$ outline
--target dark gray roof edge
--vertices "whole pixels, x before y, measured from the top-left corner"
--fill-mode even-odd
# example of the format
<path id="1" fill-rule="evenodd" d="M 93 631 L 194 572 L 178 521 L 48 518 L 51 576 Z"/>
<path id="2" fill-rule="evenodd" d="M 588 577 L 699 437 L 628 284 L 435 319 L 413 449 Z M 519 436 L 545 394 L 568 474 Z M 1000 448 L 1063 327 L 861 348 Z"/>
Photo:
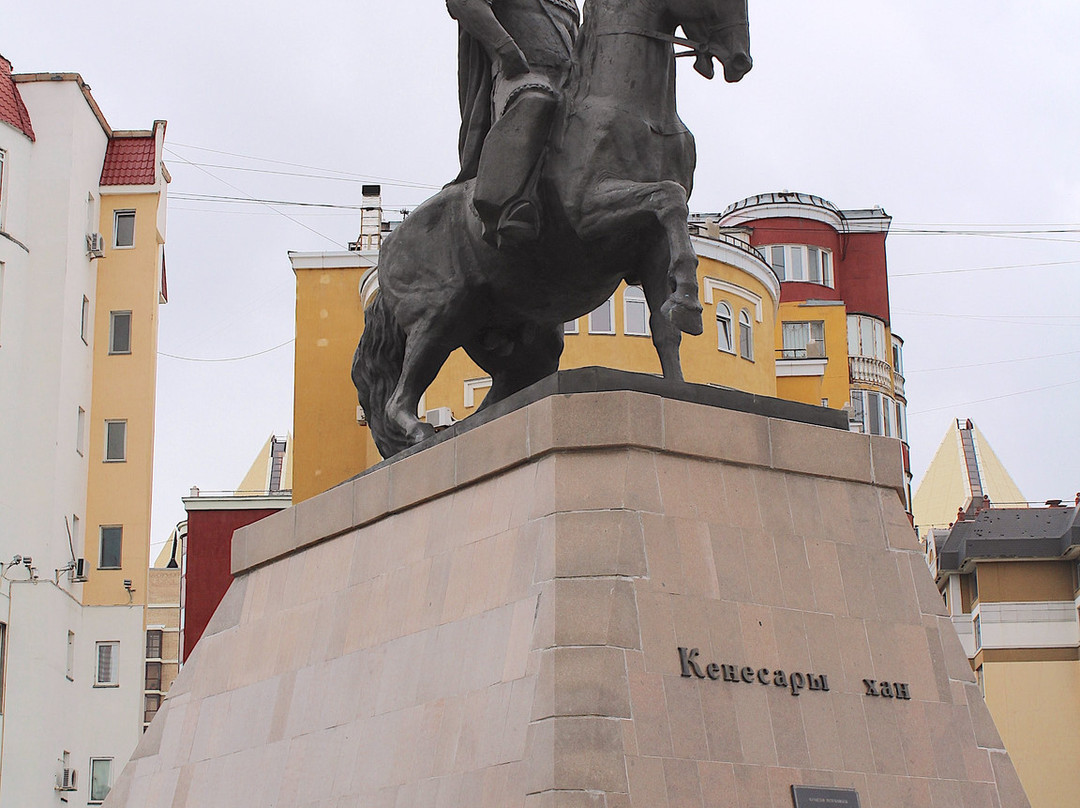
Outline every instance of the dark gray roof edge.
<path id="1" fill-rule="evenodd" d="M 992 533 L 994 525 L 980 524 L 979 519 L 957 523 L 951 528 L 945 541 L 939 546 L 938 571 L 943 573 L 958 572 L 970 561 L 1033 560 L 1055 560 L 1075 556 L 1080 548 L 1080 507 L 1061 508 L 1064 525 L 1055 532 L 1043 532 L 1041 536 L 1032 531 L 1027 535 L 1019 535 L 1027 525 L 1019 524 L 1007 532 Z M 999 513 L 1003 511 L 1016 511 L 1025 516 L 1047 516 L 1047 509 L 993 509 Z"/>

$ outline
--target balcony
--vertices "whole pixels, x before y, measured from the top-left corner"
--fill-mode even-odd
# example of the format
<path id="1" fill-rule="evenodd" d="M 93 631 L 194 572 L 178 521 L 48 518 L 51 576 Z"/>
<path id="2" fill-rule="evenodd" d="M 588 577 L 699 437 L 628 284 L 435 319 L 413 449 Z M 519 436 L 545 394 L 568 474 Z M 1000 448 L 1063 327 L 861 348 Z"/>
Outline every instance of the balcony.
<path id="1" fill-rule="evenodd" d="M 854 356 L 849 358 L 850 383 L 862 383 L 874 385 L 892 391 L 893 387 L 893 376 L 891 367 L 887 362 L 869 357 Z"/>
<path id="2" fill-rule="evenodd" d="M 811 341 L 806 348 L 788 348 L 776 350 L 776 377 L 815 376 L 823 376 L 827 365 L 827 358 L 824 354 L 824 345 L 818 342 Z"/>
<path id="3" fill-rule="evenodd" d="M 904 378 L 900 373 L 893 371 L 893 377 L 894 391 L 895 395 L 899 396 L 906 399 L 905 384 Z"/>

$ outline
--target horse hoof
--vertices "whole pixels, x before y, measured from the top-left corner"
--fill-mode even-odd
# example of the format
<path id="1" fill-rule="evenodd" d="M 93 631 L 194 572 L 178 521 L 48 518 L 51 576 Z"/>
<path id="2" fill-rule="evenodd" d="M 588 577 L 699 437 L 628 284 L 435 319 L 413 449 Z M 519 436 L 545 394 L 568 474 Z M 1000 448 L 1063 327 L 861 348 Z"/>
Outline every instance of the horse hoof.
<path id="1" fill-rule="evenodd" d="M 420 422 L 407 432 L 407 438 L 409 445 L 415 445 L 435 435 L 435 429 L 431 425 L 424 422 Z"/>
<path id="2" fill-rule="evenodd" d="M 666 317 L 679 331 L 695 336 L 703 333 L 702 306 L 695 301 L 679 300 L 670 297 L 661 307 L 661 314 Z"/>

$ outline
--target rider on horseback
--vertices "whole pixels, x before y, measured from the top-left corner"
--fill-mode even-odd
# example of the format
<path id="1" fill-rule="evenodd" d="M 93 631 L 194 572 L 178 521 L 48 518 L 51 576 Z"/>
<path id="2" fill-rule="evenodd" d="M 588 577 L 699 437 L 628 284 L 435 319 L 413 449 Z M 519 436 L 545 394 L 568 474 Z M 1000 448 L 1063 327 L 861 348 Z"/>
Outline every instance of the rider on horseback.
<path id="1" fill-rule="evenodd" d="M 459 98 L 462 120 L 459 138 L 460 172 L 453 184 L 475 178 L 474 205 L 484 224 L 484 239 L 500 247 L 528 243 L 538 238 L 542 216 L 536 188 L 539 164 L 546 145 L 563 83 L 570 69 L 580 15 L 575 0 L 446 0 L 449 13 L 460 22 L 459 59 Z"/>

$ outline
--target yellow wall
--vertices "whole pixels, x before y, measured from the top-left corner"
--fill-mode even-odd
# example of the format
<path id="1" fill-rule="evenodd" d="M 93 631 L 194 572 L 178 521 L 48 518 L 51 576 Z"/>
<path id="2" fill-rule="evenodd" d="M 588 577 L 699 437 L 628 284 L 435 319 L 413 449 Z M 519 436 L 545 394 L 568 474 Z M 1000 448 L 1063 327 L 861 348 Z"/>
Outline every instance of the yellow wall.
<path id="1" fill-rule="evenodd" d="M 152 481 L 158 313 L 163 236 L 158 229 L 158 206 L 165 203 L 157 192 L 142 194 L 103 194 L 100 200 L 100 230 L 106 241 L 105 257 L 97 261 L 97 281 L 94 317 L 93 380 L 88 433 L 89 469 L 84 553 L 89 567 L 89 578 L 82 592 L 87 605 L 109 605 L 146 602 Z M 98 570 L 101 525 L 123 525 L 121 570 Z M 131 354 L 108 355 L 111 311 L 131 311 Z M 104 462 L 106 420 L 127 420 L 125 462 Z M 136 210 L 135 247 L 124 249 L 113 248 L 113 215 L 116 210 Z M 123 579 L 131 579 L 135 592 L 131 597 L 123 586 Z"/>
<path id="2" fill-rule="evenodd" d="M 979 597 L 981 602 L 1040 602 L 1073 600 L 1075 590 L 1073 576 L 1074 562 L 1049 560 L 1045 561 L 1024 560 L 1016 563 L 1001 562 L 995 563 L 980 563 L 977 568 Z"/>
<path id="3" fill-rule="evenodd" d="M 783 322 L 805 322 L 824 321 L 825 355 L 828 360 L 823 376 L 797 376 L 776 378 L 777 397 L 819 406 L 825 398 L 831 408 L 839 409 L 849 402 L 850 392 L 847 346 L 847 329 L 846 308 L 843 304 L 831 305 L 809 305 L 800 301 L 782 303 L 776 319 L 774 336 L 776 349 L 783 347 L 782 328 Z"/>
<path id="4" fill-rule="evenodd" d="M 293 443 L 293 502 L 300 502 L 345 481 L 381 459 L 368 431 L 356 422 L 357 396 L 350 377 L 352 356 L 363 327 L 363 313 L 358 290 L 364 267 L 300 269 L 295 271 L 297 284 Z"/>
<path id="5" fill-rule="evenodd" d="M 1035 662 L 1001 662 L 984 664 L 983 677 L 986 701 L 1033 808 L 1059 808 L 1076 804 L 1080 788 L 1080 767 L 1074 764 L 1080 759 L 1080 663 L 1074 661 L 1060 662 L 1039 661 Z"/>
<path id="6" fill-rule="evenodd" d="M 350 478 L 381 459 L 367 429 L 356 424 L 356 394 L 349 375 L 353 353 L 364 323 L 359 287 L 367 268 L 357 266 L 296 270 L 297 286 L 294 415 L 293 502 L 300 502 Z M 698 271 L 700 281 L 708 276 L 740 287 L 762 299 L 762 323 L 753 318 L 754 361 L 717 350 L 716 304 L 705 306 L 703 335 L 683 338 L 681 354 L 685 377 L 690 382 L 721 385 L 769 396 L 777 395 L 774 352 L 775 308 L 769 289 L 745 272 L 716 260 L 701 258 Z M 579 318 L 579 334 L 567 335 L 560 365 L 562 369 L 594 365 L 659 375 L 660 365 L 650 337 L 624 335 L 623 285 L 615 293 L 615 334 L 588 334 L 588 316 Z M 452 354 L 425 394 L 421 409 L 449 407 L 457 421 L 476 411 L 487 389 L 477 389 L 472 406 L 465 406 L 465 380 L 482 378 L 487 375 L 460 348 Z M 737 349 L 739 336 L 738 313 L 744 307 L 754 315 L 754 307 L 743 298 L 717 291 L 714 300 L 727 300 L 734 314 L 733 331 Z"/>

